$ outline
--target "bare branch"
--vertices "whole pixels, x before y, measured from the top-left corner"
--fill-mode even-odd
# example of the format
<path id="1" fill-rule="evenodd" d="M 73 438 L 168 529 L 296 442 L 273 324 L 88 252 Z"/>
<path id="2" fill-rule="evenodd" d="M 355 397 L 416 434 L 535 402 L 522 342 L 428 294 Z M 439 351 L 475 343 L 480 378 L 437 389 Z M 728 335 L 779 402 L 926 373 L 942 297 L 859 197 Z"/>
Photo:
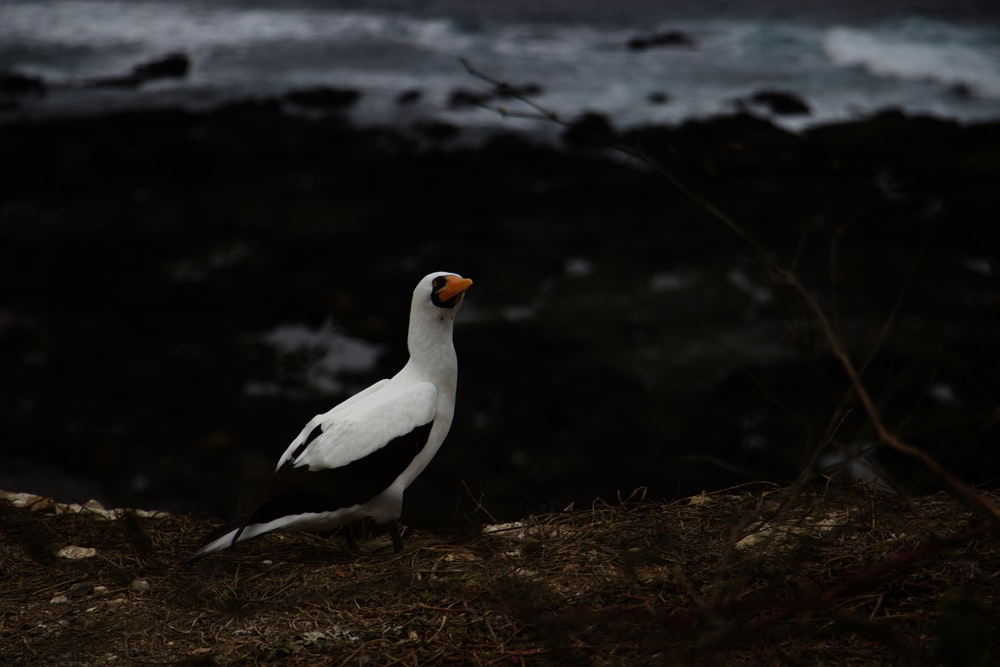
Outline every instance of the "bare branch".
<path id="1" fill-rule="evenodd" d="M 940 465 L 931 455 L 903 441 L 886 427 L 840 337 L 821 306 L 793 271 L 780 265 L 773 255 L 732 218 L 694 188 L 683 182 L 640 146 L 629 146 L 608 138 L 587 134 L 608 147 L 622 152 L 643 162 L 661 176 L 676 189 L 722 224 L 745 243 L 766 267 L 772 271 L 802 299 L 819 324 L 831 352 L 846 373 L 853 389 L 880 441 L 890 448 L 918 461 L 936 476 L 953 492 L 989 517 L 993 525 L 1000 525 L 1000 511 L 981 494 Z M 536 111 L 543 119 L 567 127 L 571 125 L 559 118 L 558 114 L 534 101 L 510 85 L 484 74 L 465 59 L 460 60 L 470 74 L 496 87 L 497 91 L 512 96 Z M 901 302 L 900 298 L 886 325 L 891 324 Z"/>

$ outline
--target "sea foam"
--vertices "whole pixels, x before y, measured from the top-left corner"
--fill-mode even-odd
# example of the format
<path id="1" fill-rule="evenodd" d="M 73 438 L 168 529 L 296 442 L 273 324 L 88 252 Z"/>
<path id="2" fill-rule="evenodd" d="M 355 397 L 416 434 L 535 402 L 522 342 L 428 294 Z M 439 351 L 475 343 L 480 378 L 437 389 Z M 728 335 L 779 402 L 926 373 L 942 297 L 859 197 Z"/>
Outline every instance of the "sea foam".
<path id="1" fill-rule="evenodd" d="M 992 50 L 985 43 L 981 28 L 967 30 L 968 34 L 955 34 L 964 31 L 961 27 L 926 22 L 906 21 L 894 27 L 871 28 L 837 27 L 830 29 L 825 36 L 824 49 L 834 64 L 841 66 L 862 68 L 872 76 L 915 81 L 931 81 L 953 87 L 961 85 L 977 96 L 1000 99 L 1000 30 L 996 36 L 996 41 Z"/>

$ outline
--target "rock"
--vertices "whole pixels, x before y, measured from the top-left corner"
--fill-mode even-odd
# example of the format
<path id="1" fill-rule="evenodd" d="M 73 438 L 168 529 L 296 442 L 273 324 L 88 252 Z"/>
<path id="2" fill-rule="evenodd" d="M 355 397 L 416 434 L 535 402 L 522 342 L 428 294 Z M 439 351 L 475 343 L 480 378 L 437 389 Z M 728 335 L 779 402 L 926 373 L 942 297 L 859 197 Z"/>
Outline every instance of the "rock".
<path id="1" fill-rule="evenodd" d="M 215 109 L 214 115 L 221 118 L 228 118 L 234 121 L 246 122 L 246 119 L 259 119 L 263 121 L 283 114 L 283 109 L 279 100 L 271 98 L 240 100 L 224 104 Z"/>
<path id="2" fill-rule="evenodd" d="M 293 91 L 285 95 L 284 100 L 300 106 L 330 109 L 346 109 L 355 104 L 361 98 L 361 94 L 358 90 L 329 87 L 316 87 Z"/>
<path id="3" fill-rule="evenodd" d="M 448 109 L 459 109 L 476 106 L 481 106 L 497 98 L 506 99 L 533 96 L 541 94 L 544 89 L 537 83 L 528 83 L 520 85 L 513 85 L 505 83 L 500 83 L 492 91 L 481 92 L 460 88 L 453 90 L 449 98 Z"/>
<path id="4" fill-rule="evenodd" d="M 561 136 L 562 141 L 569 146 L 577 148 L 595 147 L 604 146 L 604 141 L 613 141 L 616 137 L 616 133 L 611 123 L 604 114 L 593 112 L 586 112 L 574 120 Z"/>
<path id="5" fill-rule="evenodd" d="M 141 64 L 132 69 L 131 76 L 142 81 L 146 81 L 161 78 L 183 78 L 187 76 L 190 70 L 190 60 L 184 53 L 172 53 L 164 57 Z"/>
<path id="6" fill-rule="evenodd" d="M 811 108 L 807 102 L 795 93 L 775 90 L 763 90 L 754 93 L 749 100 L 749 104 L 766 107 L 773 113 L 777 115 L 806 115 L 811 114 Z"/>
<path id="7" fill-rule="evenodd" d="M 46 93 L 46 86 L 44 80 L 40 78 L 21 74 L 9 71 L 0 71 L 0 95 L 13 96 L 25 96 L 29 95 L 42 96 Z"/>
<path id="8" fill-rule="evenodd" d="M 32 512 L 45 512 L 50 511 L 55 507 L 55 500 L 34 494 L 0 491 L 0 499 L 5 500 L 16 507 L 27 507 Z"/>
<path id="9" fill-rule="evenodd" d="M 82 559 L 92 557 L 96 555 L 96 549 L 71 545 L 59 549 L 56 553 L 57 557 L 69 559 Z"/>
<path id="10" fill-rule="evenodd" d="M 175 53 L 135 66 L 128 75 L 116 77 L 101 78 L 89 81 L 87 85 L 98 87 L 137 87 L 150 80 L 166 78 L 185 78 L 190 70 L 190 62 L 187 56 L 181 53 Z"/>
<path id="11" fill-rule="evenodd" d="M 396 99 L 396 103 L 399 105 L 407 105 L 414 104 L 422 98 L 423 92 L 418 89 L 409 89 L 399 94 Z"/>
<path id="12" fill-rule="evenodd" d="M 493 93 L 483 93 L 460 88 L 452 91 L 447 105 L 449 109 L 460 109 L 483 105 L 493 99 Z"/>
<path id="13" fill-rule="evenodd" d="M 94 584 L 87 582 L 79 582 L 70 587 L 67 593 L 69 598 L 79 598 L 88 596 L 94 594 Z"/>
<path id="14" fill-rule="evenodd" d="M 963 82 L 957 82 L 949 88 L 949 93 L 953 96 L 962 99 L 971 99 L 976 97 L 975 90 L 970 84 Z"/>
<path id="15" fill-rule="evenodd" d="M 496 96 L 502 98 L 510 98 L 536 96 L 543 92 L 542 86 L 536 83 L 529 83 L 515 86 L 506 84 L 500 84 L 497 89 Z"/>
<path id="16" fill-rule="evenodd" d="M 456 137 L 460 134 L 461 130 L 458 126 L 445 122 L 432 120 L 428 120 L 415 124 L 414 129 L 422 135 L 435 142 L 442 142 L 450 140 Z"/>
<path id="17" fill-rule="evenodd" d="M 148 580 L 142 579 L 135 579 L 130 583 L 129 587 L 131 591 L 139 593 L 149 591 L 151 586 Z"/>
<path id="18" fill-rule="evenodd" d="M 683 47 L 692 48 L 696 47 L 696 40 L 690 35 L 684 32 L 676 30 L 672 30 L 641 36 L 635 36 L 629 39 L 626 45 L 630 50 L 639 51 L 654 47 Z"/>
<path id="19" fill-rule="evenodd" d="M 101 502 L 95 499 L 89 499 L 82 507 L 87 510 L 92 511 L 96 513 L 103 513 L 107 511 Z"/>

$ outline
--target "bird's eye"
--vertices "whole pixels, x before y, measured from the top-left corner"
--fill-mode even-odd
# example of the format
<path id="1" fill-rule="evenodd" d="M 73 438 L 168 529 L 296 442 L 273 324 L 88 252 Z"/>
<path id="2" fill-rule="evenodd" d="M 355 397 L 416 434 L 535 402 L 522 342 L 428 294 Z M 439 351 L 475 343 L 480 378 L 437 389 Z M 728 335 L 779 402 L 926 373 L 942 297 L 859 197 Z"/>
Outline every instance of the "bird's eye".
<path id="1" fill-rule="evenodd" d="M 447 284 L 447 280 L 444 276 L 440 276 L 433 279 L 432 285 L 435 290 L 439 290 L 443 288 Z"/>

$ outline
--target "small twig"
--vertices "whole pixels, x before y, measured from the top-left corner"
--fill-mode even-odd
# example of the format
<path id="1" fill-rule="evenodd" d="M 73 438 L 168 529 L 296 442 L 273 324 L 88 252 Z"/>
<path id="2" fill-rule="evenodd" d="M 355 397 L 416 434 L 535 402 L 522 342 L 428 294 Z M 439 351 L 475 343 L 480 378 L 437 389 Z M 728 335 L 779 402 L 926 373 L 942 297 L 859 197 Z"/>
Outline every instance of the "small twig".
<path id="1" fill-rule="evenodd" d="M 873 620 L 878 612 L 881 608 L 884 600 L 884 594 L 879 594 L 877 598 L 876 603 L 869 616 L 869 621 Z"/>
<path id="2" fill-rule="evenodd" d="M 412 609 L 418 609 L 443 613 L 474 614 L 478 614 L 478 611 L 467 607 L 459 608 L 435 606 L 422 603 L 411 606 Z"/>
<path id="3" fill-rule="evenodd" d="M 539 116 L 523 116 L 531 118 L 547 120 L 559 124 L 564 124 L 557 113 L 533 101 L 517 88 L 507 83 L 491 77 L 476 68 L 466 58 L 458 58 L 460 62 L 469 74 L 490 84 L 501 94 L 512 97 L 525 104 L 536 111 Z M 496 111 L 503 116 L 513 116 L 515 112 L 510 112 L 502 107 L 492 107 L 488 105 L 480 105 L 484 108 Z"/>
<path id="4" fill-rule="evenodd" d="M 475 506 L 475 510 L 483 512 L 493 524 L 498 523 L 494 516 L 485 508 L 482 502 L 484 495 L 481 493 L 478 499 L 473 496 L 472 492 L 467 483 L 463 478 L 461 483 L 469 498 Z"/>

